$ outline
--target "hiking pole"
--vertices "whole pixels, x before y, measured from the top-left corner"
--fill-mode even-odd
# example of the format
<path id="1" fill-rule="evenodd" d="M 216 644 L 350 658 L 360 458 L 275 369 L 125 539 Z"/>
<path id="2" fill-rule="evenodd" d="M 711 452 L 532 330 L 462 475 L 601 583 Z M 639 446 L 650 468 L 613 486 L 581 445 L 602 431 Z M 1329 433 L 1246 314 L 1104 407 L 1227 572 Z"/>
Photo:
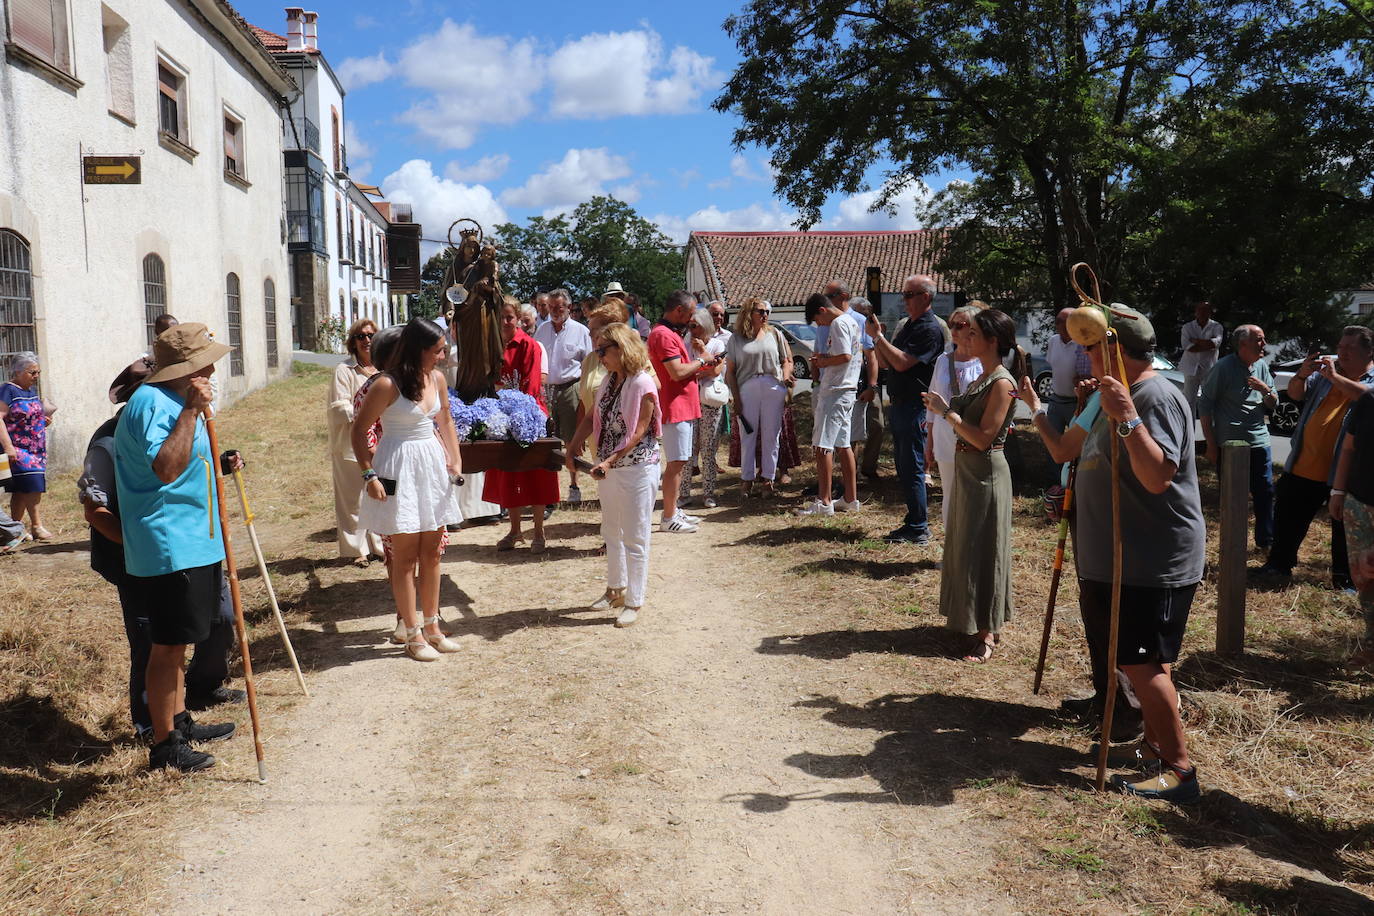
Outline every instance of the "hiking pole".
<path id="1" fill-rule="evenodd" d="M 277 626 L 300 688 L 306 697 L 310 697 L 282 615 L 261 547 L 254 528 L 254 516 L 249 505 L 241 471 L 235 468 L 232 472 L 237 489 L 244 519 L 259 570 L 264 581 Z"/>
<path id="2" fill-rule="evenodd" d="M 1033 693 L 1038 695 L 1040 691 L 1052 629 L 1057 595 L 1061 581 L 1066 546 L 1069 530 L 1069 514 L 1072 509 L 1073 494 L 1077 468 L 1077 459 L 1070 463 L 1059 524 L 1058 537 L 1054 555 L 1052 575 L 1038 660 L 1034 676 Z"/>
<path id="3" fill-rule="evenodd" d="M 219 510 L 221 535 L 225 553 L 225 563 L 229 580 L 231 596 L 244 671 L 245 684 L 255 745 L 259 783 L 266 783 L 266 773 L 254 682 L 238 577 L 227 526 L 228 517 L 224 499 L 224 486 L 219 461 L 220 454 L 212 411 L 208 406 L 204 412 L 207 431 L 212 453 L 212 467 Z"/>

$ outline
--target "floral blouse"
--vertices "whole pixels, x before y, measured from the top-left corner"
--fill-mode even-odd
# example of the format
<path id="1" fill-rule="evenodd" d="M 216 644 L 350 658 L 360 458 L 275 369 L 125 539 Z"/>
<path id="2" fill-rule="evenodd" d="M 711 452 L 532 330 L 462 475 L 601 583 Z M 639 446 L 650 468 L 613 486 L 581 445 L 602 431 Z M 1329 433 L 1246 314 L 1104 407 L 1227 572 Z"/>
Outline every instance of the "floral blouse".
<path id="1" fill-rule="evenodd" d="M 625 380 L 612 375 L 604 385 L 598 408 L 602 417 L 597 447 L 597 459 L 603 461 L 610 457 L 631 430 L 620 408 L 620 396 Z M 651 428 L 628 453 L 614 463 L 611 467 L 628 467 L 636 465 L 656 463 L 659 459 L 658 440 Z"/>

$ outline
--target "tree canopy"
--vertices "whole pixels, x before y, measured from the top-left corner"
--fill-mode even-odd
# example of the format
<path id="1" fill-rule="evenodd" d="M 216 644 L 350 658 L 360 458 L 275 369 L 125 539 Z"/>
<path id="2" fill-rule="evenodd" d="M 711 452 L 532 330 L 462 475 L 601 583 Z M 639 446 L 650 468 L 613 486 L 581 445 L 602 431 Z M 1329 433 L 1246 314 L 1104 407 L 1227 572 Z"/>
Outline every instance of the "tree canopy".
<path id="1" fill-rule="evenodd" d="M 646 308 L 656 308 L 669 293 L 683 285 L 683 253 L 657 226 L 639 215 L 627 202 L 599 195 L 577 206 L 572 213 L 551 217 L 533 216 L 524 227 L 510 222 L 496 227 L 495 236 L 504 287 L 526 301 L 537 291 L 565 287 L 576 297 L 600 295 L 613 280 L 640 297 Z"/>
<path id="2" fill-rule="evenodd" d="M 1067 267 L 1084 260 L 1096 268 L 1108 297 L 1144 307 L 1167 326 L 1197 294 L 1211 299 L 1228 321 L 1257 319 L 1277 334 L 1314 338 L 1342 319 L 1329 293 L 1368 280 L 1374 241 L 1370 193 L 1374 151 L 1367 0 L 895 0 L 812 0 L 806 3 L 753 0 L 724 24 L 744 56 L 714 106 L 741 116 L 736 145 L 759 144 L 770 151 L 777 190 L 812 225 L 829 196 L 866 190 L 870 174 L 881 173 L 878 205 L 887 207 L 914 183 L 937 172 L 968 175 L 933 197 L 920 214 L 927 224 L 951 229 L 940 268 L 969 293 L 1007 303 L 1072 304 Z"/>

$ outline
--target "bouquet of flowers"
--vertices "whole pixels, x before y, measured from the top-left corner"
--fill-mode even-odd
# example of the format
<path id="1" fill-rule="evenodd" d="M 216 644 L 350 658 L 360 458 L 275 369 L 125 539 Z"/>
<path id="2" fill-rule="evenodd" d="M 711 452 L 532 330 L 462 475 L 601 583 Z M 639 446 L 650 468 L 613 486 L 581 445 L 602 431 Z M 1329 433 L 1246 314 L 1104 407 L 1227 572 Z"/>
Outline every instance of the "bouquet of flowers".
<path id="1" fill-rule="evenodd" d="M 467 405 L 450 391 L 449 406 L 459 440 L 468 441 L 486 440 L 493 441 L 511 440 L 526 446 L 545 434 L 547 419 L 534 398 L 517 390 L 504 389 L 494 398 L 480 398 Z"/>

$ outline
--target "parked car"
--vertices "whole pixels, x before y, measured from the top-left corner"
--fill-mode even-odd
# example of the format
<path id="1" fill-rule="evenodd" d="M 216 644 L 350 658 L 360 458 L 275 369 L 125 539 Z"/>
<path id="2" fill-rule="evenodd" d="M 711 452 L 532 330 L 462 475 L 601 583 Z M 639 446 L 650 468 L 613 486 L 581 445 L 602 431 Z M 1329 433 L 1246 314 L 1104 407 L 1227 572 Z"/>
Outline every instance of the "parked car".
<path id="1" fill-rule="evenodd" d="M 1032 361 L 1034 384 L 1038 395 L 1043 399 L 1048 399 L 1052 391 L 1052 372 L 1047 361 L 1042 358 L 1032 356 Z M 1156 352 L 1153 358 L 1152 365 L 1156 372 L 1171 382 L 1182 391 L 1185 385 L 1184 375 L 1172 361 Z"/>
<path id="2" fill-rule="evenodd" d="M 796 320 L 784 322 L 773 322 L 782 332 L 790 347 L 795 377 L 799 379 L 810 379 L 809 361 L 814 352 L 816 327 Z"/>
<path id="3" fill-rule="evenodd" d="M 1268 424 L 1271 434 L 1290 437 L 1296 427 L 1301 413 L 1301 403 L 1292 400 L 1287 393 L 1288 384 L 1305 361 L 1303 357 L 1278 363 L 1271 363 L 1270 367 L 1273 374 L 1278 400 L 1276 408 L 1269 416 Z M 1335 359 L 1334 354 L 1329 354 L 1330 358 Z"/>

